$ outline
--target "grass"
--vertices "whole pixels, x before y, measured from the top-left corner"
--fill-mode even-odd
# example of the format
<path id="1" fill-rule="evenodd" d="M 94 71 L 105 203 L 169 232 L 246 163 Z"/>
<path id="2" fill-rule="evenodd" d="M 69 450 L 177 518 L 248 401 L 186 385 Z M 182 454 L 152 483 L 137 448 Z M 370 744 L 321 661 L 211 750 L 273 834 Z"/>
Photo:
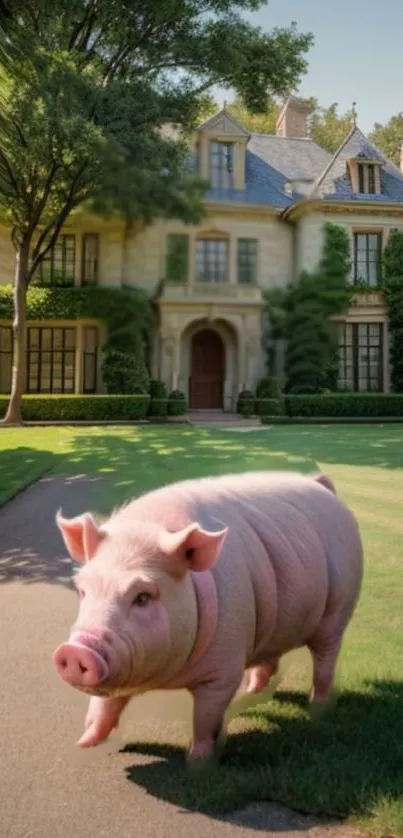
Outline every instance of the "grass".
<path id="1" fill-rule="evenodd" d="M 129 747 L 134 753 L 153 757 L 146 761 L 135 756 L 127 776 L 150 793 L 182 807 L 220 814 L 257 799 L 276 800 L 302 812 L 350 819 L 378 836 L 403 836 L 403 566 L 403 430 L 400 425 L 277 427 L 245 433 L 191 428 L 43 428 L 7 429 L 0 432 L 0 503 L 26 483 L 49 469 L 58 474 L 101 474 L 95 508 L 104 513 L 129 496 L 178 478 L 249 469 L 295 469 L 305 471 L 322 469 L 332 477 L 342 498 L 350 505 L 359 520 L 364 541 L 366 562 L 364 585 L 359 605 L 345 638 L 337 680 L 339 698 L 320 718 L 311 718 L 306 699 L 311 672 L 308 654 L 298 653 L 287 657 L 284 677 L 272 701 L 240 716 L 231 723 L 226 750 L 219 769 L 212 766 L 210 776 L 191 777 L 185 769 L 182 734 L 157 736 Z"/>

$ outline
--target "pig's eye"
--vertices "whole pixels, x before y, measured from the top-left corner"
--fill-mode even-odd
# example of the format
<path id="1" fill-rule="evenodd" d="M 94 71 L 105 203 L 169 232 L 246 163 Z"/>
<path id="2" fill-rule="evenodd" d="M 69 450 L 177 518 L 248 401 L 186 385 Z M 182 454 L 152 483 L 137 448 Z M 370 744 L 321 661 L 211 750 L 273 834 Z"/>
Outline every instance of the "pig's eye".
<path id="1" fill-rule="evenodd" d="M 82 589 L 78 588 L 77 591 L 79 599 L 84 599 L 85 595 L 85 591 Z"/>
<path id="2" fill-rule="evenodd" d="M 137 595 L 133 600 L 132 605 L 138 607 L 144 607 L 148 604 L 151 599 L 151 598 L 150 594 L 146 592 L 142 592 Z"/>

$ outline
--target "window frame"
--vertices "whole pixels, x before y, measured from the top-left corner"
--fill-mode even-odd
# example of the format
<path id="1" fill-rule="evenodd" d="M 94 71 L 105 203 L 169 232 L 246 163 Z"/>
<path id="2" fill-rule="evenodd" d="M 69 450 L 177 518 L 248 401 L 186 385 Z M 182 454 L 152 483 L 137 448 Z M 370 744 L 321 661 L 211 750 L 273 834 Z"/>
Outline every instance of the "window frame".
<path id="1" fill-rule="evenodd" d="M 0 324 L 0 336 L 3 331 L 8 333 L 10 349 L 2 349 L 2 340 L 0 340 L 0 367 L 4 369 L 4 363 L 8 364 L 9 388 L 4 390 L 0 386 L 0 394 L 7 395 L 11 392 L 13 357 L 13 331 L 11 325 L 4 324 Z M 4 361 L 5 357 L 9 360 Z"/>
<path id="2" fill-rule="evenodd" d="M 382 272 L 383 233 L 381 230 L 369 229 L 371 230 L 353 230 L 353 251 L 354 255 L 353 266 L 353 283 L 357 285 L 364 285 L 370 289 L 377 289 L 380 283 Z M 361 237 L 366 239 L 365 256 L 366 277 L 362 278 L 359 274 L 358 265 L 365 261 L 358 258 L 359 252 L 359 240 Z M 376 265 L 376 282 L 372 284 L 369 280 L 370 267 L 371 263 Z M 377 236 L 377 247 L 375 251 L 369 247 L 369 241 L 371 236 Z M 374 261 L 369 258 L 371 253 L 376 253 L 377 257 Z"/>
<path id="3" fill-rule="evenodd" d="M 77 340 L 77 330 L 76 326 L 52 325 L 29 325 L 27 329 L 26 342 L 26 384 L 25 393 L 30 394 L 47 394 L 52 395 L 75 394 L 76 362 Z M 43 357 L 45 353 L 50 355 L 49 367 L 50 371 L 49 379 L 50 383 L 50 389 L 44 389 L 42 385 L 42 377 Z M 55 390 L 53 385 L 55 374 L 55 354 L 62 354 L 61 369 L 61 379 L 62 385 L 60 390 Z M 70 388 L 65 386 L 66 374 L 66 362 L 69 355 L 71 355 L 73 368 L 71 379 L 72 383 Z M 31 370 L 34 363 L 32 356 L 37 354 L 37 363 L 36 386 L 31 387 Z M 51 349 L 43 348 L 43 338 L 45 330 L 51 332 Z M 66 338 L 67 332 L 74 332 L 74 343 L 73 348 L 66 348 Z M 55 348 L 55 331 L 62 331 L 62 348 Z M 31 345 L 31 335 L 34 331 L 38 331 L 38 346 Z"/>
<path id="4" fill-rule="evenodd" d="M 361 393 L 384 392 L 384 357 L 385 325 L 384 321 L 347 321 L 338 324 L 339 328 L 338 359 L 339 366 L 338 383 L 342 380 L 344 384 L 339 388 L 352 392 Z M 360 348 L 366 348 L 367 352 L 366 369 L 366 389 L 360 389 L 360 357 L 359 352 Z M 370 352 L 374 347 L 378 350 L 378 365 L 377 384 L 376 388 L 370 386 L 372 382 Z M 374 326 L 378 327 L 378 343 L 371 343 L 370 329 Z M 365 344 L 360 343 L 360 329 L 366 329 L 366 340 Z M 351 361 L 348 361 L 348 349 L 351 349 Z M 352 388 L 346 387 L 348 381 L 352 382 Z M 341 365 L 343 369 L 343 376 L 339 376 Z M 347 341 L 349 331 L 351 335 L 351 342 Z M 341 351 L 344 351 L 344 358 L 341 358 Z M 351 376 L 347 373 L 351 369 Z"/>
<path id="5" fill-rule="evenodd" d="M 201 236 L 195 239 L 195 252 L 194 261 L 195 271 L 194 276 L 196 284 L 209 286 L 224 285 L 228 284 L 229 278 L 230 243 L 228 238 L 220 237 L 215 238 L 211 236 L 207 237 Z M 214 270 L 209 278 L 204 278 L 207 275 L 203 269 L 203 278 L 199 277 L 199 252 L 201 245 L 205 254 L 208 255 L 208 251 L 213 244 L 215 247 L 217 257 L 219 255 L 220 245 L 225 245 L 225 278 L 219 278 L 221 273 L 219 265 L 219 260 L 214 262 Z M 210 266 L 209 259 L 204 261 L 204 267 L 207 267 L 207 273 Z"/>
<path id="6" fill-rule="evenodd" d="M 37 277 L 40 285 L 48 287 L 74 287 L 76 278 L 76 256 L 77 250 L 76 235 L 68 233 L 61 233 L 40 264 L 38 270 Z M 57 254 L 57 248 L 61 245 L 62 249 L 62 282 L 55 282 L 55 258 Z M 67 274 L 66 266 L 67 264 L 67 243 L 73 243 L 71 264 L 72 272 Z M 50 264 L 50 273 L 49 277 L 44 276 L 44 267 Z M 69 282 L 66 281 L 66 274 L 69 278 Z"/>
<path id="7" fill-rule="evenodd" d="M 258 257 L 258 239 L 250 237 L 242 237 L 237 239 L 237 283 L 241 285 L 254 286 L 257 281 Z M 245 257 L 249 258 L 250 254 L 250 248 L 252 248 L 253 258 L 253 262 L 251 270 L 251 279 L 242 279 L 242 270 L 250 270 L 250 264 L 244 263 L 244 265 L 241 264 L 241 256 L 242 258 L 241 247 L 247 245 Z"/>
<path id="8" fill-rule="evenodd" d="M 84 286 L 95 286 L 98 284 L 99 276 L 99 263 L 100 241 L 99 233 L 88 232 L 83 234 L 82 239 L 81 266 L 81 284 Z M 94 279 L 87 279 L 87 272 L 86 268 L 89 260 L 85 257 L 86 243 L 91 240 L 95 240 L 95 260 Z"/>
<path id="9" fill-rule="evenodd" d="M 209 150 L 208 165 L 210 186 L 215 189 L 235 189 L 236 150 L 236 143 L 232 140 L 222 140 L 213 138 L 209 140 Z M 230 160 L 228 159 L 226 163 L 222 151 L 225 147 L 230 154 Z"/>

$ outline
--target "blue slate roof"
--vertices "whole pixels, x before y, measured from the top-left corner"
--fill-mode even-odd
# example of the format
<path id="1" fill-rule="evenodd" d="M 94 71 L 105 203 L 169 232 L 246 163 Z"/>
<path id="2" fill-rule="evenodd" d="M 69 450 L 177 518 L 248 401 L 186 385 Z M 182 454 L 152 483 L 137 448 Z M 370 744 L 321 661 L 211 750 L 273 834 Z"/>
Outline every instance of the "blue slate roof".
<path id="1" fill-rule="evenodd" d="M 207 194 L 207 201 L 259 205 L 265 205 L 280 210 L 286 209 L 303 198 L 318 197 L 326 200 L 379 202 L 386 201 L 403 203 L 403 177 L 398 168 L 388 161 L 380 151 L 372 145 L 358 127 L 354 127 L 333 156 L 309 138 L 287 138 L 275 135 L 252 134 L 247 144 L 245 174 L 245 186 L 244 190 L 226 189 L 210 189 Z M 381 174 L 381 195 L 364 195 L 353 192 L 347 168 L 347 159 L 352 158 L 378 160 L 382 163 Z M 196 155 L 190 154 L 187 169 L 196 171 Z M 303 194 L 297 181 L 304 182 Z"/>
<path id="2" fill-rule="evenodd" d="M 315 185 L 314 195 L 329 200 L 383 202 L 381 201 L 403 202 L 403 177 L 398 168 L 391 163 L 387 159 L 375 146 L 371 144 L 359 128 L 354 126 L 335 154 Z M 382 164 L 380 173 L 381 181 L 381 194 L 377 195 L 357 193 L 353 191 L 347 168 L 347 160 L 352 158 L 366 160 L 377 160 Z"/>

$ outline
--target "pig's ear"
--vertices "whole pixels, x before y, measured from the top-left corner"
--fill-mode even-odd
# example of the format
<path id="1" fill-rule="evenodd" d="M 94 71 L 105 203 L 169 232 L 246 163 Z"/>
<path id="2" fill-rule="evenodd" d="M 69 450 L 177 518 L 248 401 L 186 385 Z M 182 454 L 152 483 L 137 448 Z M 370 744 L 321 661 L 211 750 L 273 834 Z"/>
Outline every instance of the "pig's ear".
<path id="1" fill-rule="evenodd" d="M 175 558 L 184 566 L 194 571 L 203 571 L 212 567 L 216 562 L 228 531 L 227 527 L 215 532 L 208 531 L 200 527 L 199 523 L 193 523 L 177 532 L 173 533 L 165 532 L 161 539 L 161 547 L 166 554 Z"/>
<path id="2" fill-rule="evenodd" d="M 90 560 L 94 555 L 100 543 L 106 534 L 99 529 L 94 519 L 90 513 L 84 513 L 83 515 L 70 519 L 63 518 L 60 509 L 56 515 L 56 523 L 59 528 L 70 556 L 74 559 L 82 562 Z"/>

